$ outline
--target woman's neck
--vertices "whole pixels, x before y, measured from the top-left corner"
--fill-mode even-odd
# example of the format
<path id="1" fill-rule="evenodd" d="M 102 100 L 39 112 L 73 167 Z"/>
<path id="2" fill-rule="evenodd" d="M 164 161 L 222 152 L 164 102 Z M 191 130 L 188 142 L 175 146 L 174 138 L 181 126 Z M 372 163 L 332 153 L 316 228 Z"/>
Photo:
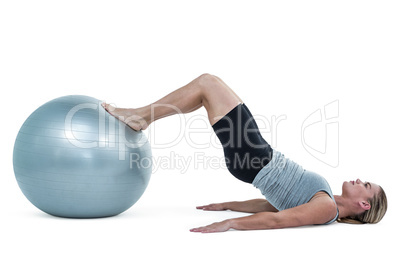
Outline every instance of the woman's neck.
<path id="1" fill-rule="evenodd" d="M 348 204 L 348 202 L 343 196 L 335 195 L 334 194 L 334 198 L 336 203 L 338 207 L 339 213 L 339 218 L 345 218 L 343 217 L 353 216 L 354 214 L 350 208 L 350 204 Z"/>

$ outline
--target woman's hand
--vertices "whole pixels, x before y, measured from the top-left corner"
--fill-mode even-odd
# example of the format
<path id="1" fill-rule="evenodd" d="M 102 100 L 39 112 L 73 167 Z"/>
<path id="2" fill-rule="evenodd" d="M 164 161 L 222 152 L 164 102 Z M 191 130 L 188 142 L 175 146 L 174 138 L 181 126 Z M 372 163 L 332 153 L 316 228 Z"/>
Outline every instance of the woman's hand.
<path id="1" fill-rule="evenodd" d="M 225 221 L 215 223 L 202 227 L 201 227 L 190 229 L 190 232 L 210 233 L 219 232 L 224 232 L 230 229 L 230 222 L 229 220 L 225 220 Z"/>
<path id="2" fill-rule="evenodd" d="M 225 221 L 215 223 L 202 227 L 201 227 L 190 229 L 191 232 L 209 233 L 218 232 L 223 232 L 229 230 L 230 228 L 229 220 L 225 220 Z M 225 203 L 215 203 L 211 204 L 202 206 L 197 206 L 196 208 L 201 210 L 208 211 L 221 211 L 226 210 Z"/>
<path id="3" fill-rule="evenodd" d="M 202 206 L 197 206 L 196 209 L 198 209 L 208 211 L 221 211 L 226 210 L 225 205 L 224 207 L 224 203 L 215 203 L 211 204 Z"/>

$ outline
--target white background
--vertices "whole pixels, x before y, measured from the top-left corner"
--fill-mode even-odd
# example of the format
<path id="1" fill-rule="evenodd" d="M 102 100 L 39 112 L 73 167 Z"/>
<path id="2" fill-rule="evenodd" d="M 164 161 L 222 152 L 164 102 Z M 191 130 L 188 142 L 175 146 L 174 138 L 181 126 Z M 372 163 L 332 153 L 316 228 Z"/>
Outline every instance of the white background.
<path id="1" fill-rule="evenodd" d="M 79 1 L 0 1 L 0 86 L 2 95 L 1 106 L 1 165 L 0 194 L 1 216 L 0 242 L 1 248 L 0 267 L 247 267 L 329 267 L 341 266 L 377 267 L 387 261 L 387 268 L 401 264 L 397 254 L 401 238 L 399 201 L 400 197 L 401 107 L 398 93 L 402 88 L 401 18 L 402 8 L 400 1 L 246 1 Z M 138 107 L 154 101 L 205 72 L 218 75 L 237 92 L 255 115 L 274 116 L 286 115 L 287 119 L 278 124 L 275 148 L 305 167 L 326 177 L 335 194 L 340 194 L 342 181 L 360 178 L 381 184 L 388 195 L 389 209 L 383 221 L 376 225 L 355 226 L 336 223 L 332 225 L 261 231 L 232 231 L 216 234 L 189 233 L 189 229 L 244 214 L 232 212 L 205 212 L 195 210 L 195 206 L 209 203 L 262 197 L 258 190 L 235 179 L 224 169 L 192 167 L 182 173 L 178 167 L 161 168 L 156 170 L 144 195 L 131 209 L 116 217 L 93 220 L 74 220 L 51 217 L 32 206 L 19 189 L 13 174 L 12 153 L 15 138 L 22 123 L 40 105 L 56 97 L 73 94 L 89 95 L 121 106 Z M 302 124 L 310 114 L 334 101 L 339 101 L 339 133 L 332 133 L 339 142 L 339 151 L 330 152 L 340 163 L 334 167 L 326 164 L 310 154 L 303 145 L 301 137 Z M 175 145 L 164 149 L 153 148 L 154 158 L 168 156 L 171 152 L 183 157 L 192 157 L 198 152 L 213 157 L 223 157 L 221 148 L 196 148 L 182 137 Z M 184 124 L 178 116 L 159 121 L 145 132 L 154 144 L 171 141 Z M 325 123 L 307 133 L 313 147 L 325 141 Z M 200 110 L 184 117 L 205 116 L 205 110 Z M 272 134 L 266 133 L 266 139 L 272 143 Z M 203 133 L 201 139 L 214 136 Z"/>

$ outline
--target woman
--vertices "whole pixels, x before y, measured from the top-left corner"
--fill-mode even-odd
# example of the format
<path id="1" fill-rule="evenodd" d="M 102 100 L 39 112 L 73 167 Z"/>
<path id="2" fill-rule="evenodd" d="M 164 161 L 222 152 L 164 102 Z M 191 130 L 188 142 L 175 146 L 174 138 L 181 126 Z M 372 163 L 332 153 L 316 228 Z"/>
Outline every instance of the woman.
<path id="1" fill-rule="evenodd" d="M 249 230 L 282 228 L 316 224 L 328 224 L 335 221 L 353 223 L 378 223 L 383 217 L 387 208 L 387 200 L 383 189 L 377 184 L 357 180 L 343 183 L 341 195 L 333 195 L 331 190 L 326 180 L 318 174 L 305 170 L 300 166 L 272 148 L 262 137 L 253 116 L 240 98 L 218 77 L 208 74 L 203 74 L 188 84 L 150 105 L 135 109 L 127 109 L 115 108 L 104 102 L 103 106 L 107 111 L 127 124 L 135 130 L 144 130 L 153 122 L 167 116 L 179 113 L 189 113 L 203 106 L 207 109 L 209 121 L 222 144 L 228 169 L 235 177 L 247 183 L 251 183 L 262 192 L 266 199 L 257 199 L 241 202 L 230 202 L 196 207 L 203 210 L 229 210 L 252 213 L 254 215 L 238 218 L 230 219 L 202 227 L 192 229 L 189 231 L 206 233 L 227 231 L 231 228 L 239 230 Z"/>

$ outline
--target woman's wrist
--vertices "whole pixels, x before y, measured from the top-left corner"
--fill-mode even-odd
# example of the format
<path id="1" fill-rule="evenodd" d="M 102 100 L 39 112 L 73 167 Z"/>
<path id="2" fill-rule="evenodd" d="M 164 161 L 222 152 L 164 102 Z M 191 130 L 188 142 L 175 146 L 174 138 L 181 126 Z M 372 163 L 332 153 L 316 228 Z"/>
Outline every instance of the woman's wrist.
<path id="1" fill-rule="evenodd" d="M 232 210 L 232 206 L 233 208 L 232 203 L 234 202 L 225 202 L 223 203 L 222 204 L 222 209 L 225 210 Z"/>
<path id="2" fill-rule="evenodd" d="M 228 219 L 224 221 L 228 229 L 235 229 L 236 223 L 236 218 L 231 218 L 233 219 Z"/>

